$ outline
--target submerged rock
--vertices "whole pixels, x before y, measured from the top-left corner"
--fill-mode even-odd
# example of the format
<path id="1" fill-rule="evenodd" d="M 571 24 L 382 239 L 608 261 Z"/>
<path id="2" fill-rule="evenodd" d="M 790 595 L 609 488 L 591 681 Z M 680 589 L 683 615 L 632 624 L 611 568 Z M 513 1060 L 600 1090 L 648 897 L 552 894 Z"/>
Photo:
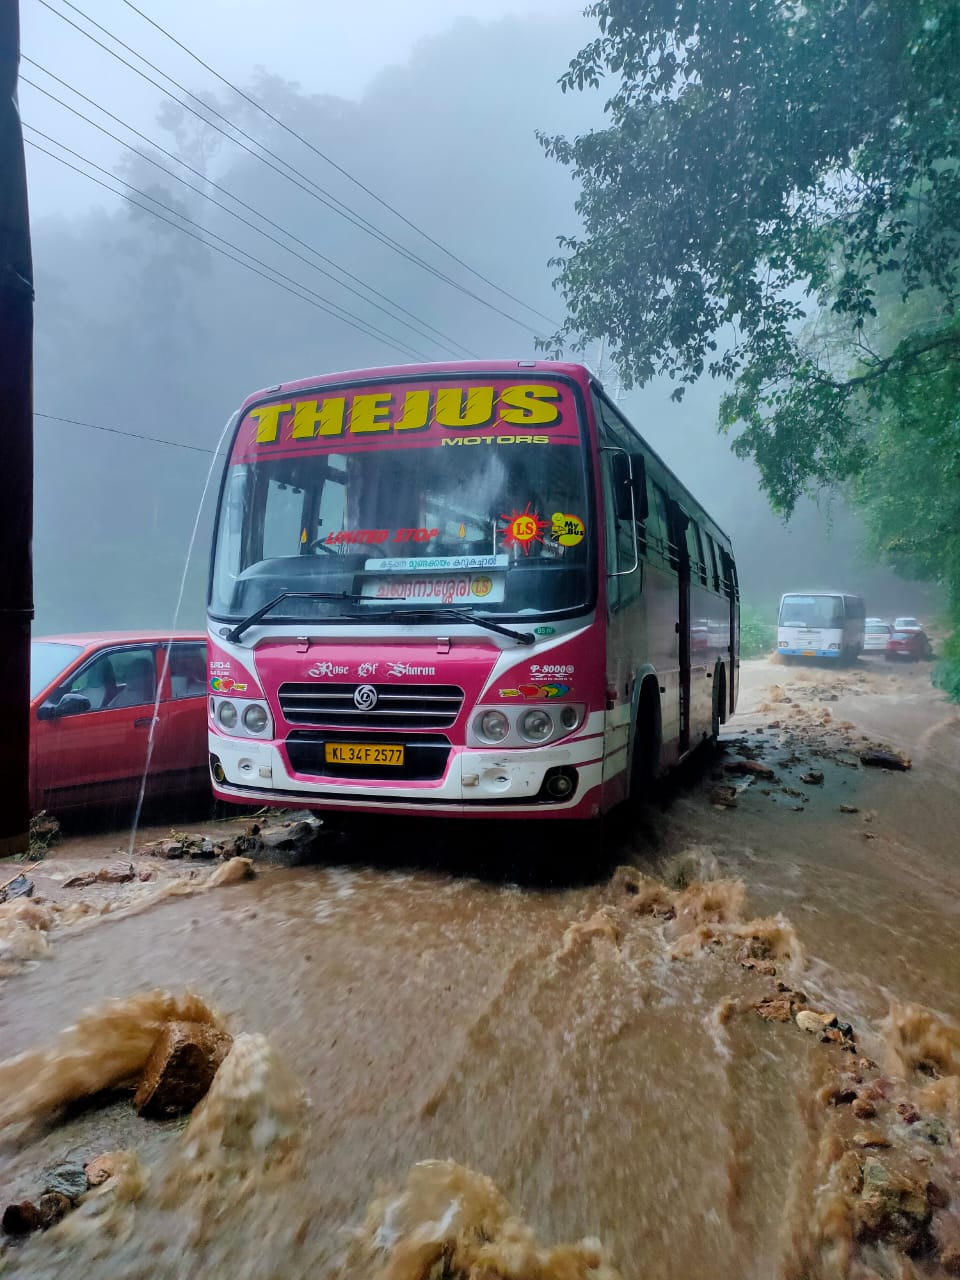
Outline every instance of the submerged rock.
<path id="1" fill-rule="evenodd" d="M 34 1203 L 26 1200 L 21 1202 L 8 1205 L 5 1209 L 0 1224 L 4 1233 L 10 1236 L 23 1236 L 40 1229 L 43 1224 L 40 1211 Z"/>
<path id="2" fill-rule="evenodd" d="M 64 1195 L 72 1201 L 84 1194 L 88 1188 L 87 1177 L 83 1166 L 79 1163 L 65 1162 L 46 1171 L 44 1175 L 43 1186 L 44 1193 Z"/>
<path id="3" fill-rule="evenodd" d="M 61 1221 L 74 1207 L 74 1199 L 59 1191 L 47 1191 L 40 1198 L 38 1207 L 42 1227 L 46 1229 Z"/>
<path id="4" fill-rule="evenodd" d="M 141 1115 L 154 1118 L 165 1118 L 189 1112 L 207 1093 L 218 1068 L 229 1050 L 232 1040 L 228 1034 L 210 1025 L 187 1022 L 171 1022 L 163 1028 L 147 1061 L 141 1081 L 134 1098 L 134 1106 Z"/>

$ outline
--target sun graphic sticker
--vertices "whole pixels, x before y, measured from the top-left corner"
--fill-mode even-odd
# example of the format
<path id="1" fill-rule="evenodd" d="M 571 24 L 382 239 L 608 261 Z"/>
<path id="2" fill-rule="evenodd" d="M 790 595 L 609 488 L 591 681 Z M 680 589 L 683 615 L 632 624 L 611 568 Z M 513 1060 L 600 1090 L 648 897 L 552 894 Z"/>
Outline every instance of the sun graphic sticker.
<path id="1" fill-rule="evenodd" d="M 544 542 L 544 532 L 549 526 L 548 522 L 541 518 L 539 512 L 531 511 L 531 506 L 529 502 L 521 513 L 513 511 L 510 516 L 501 513 L 500 519 L 506 524 L 500 531 L 503 536 L 503 546 L 509 548 L 516 545 L 522 547 L 525 555 L 529 554 L 531 544 Z"/>

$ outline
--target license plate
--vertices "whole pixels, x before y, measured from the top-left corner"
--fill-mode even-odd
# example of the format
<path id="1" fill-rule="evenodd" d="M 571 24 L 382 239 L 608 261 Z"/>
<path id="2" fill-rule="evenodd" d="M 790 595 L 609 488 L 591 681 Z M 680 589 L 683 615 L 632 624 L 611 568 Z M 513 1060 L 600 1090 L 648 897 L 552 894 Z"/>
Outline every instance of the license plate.
<path id="1" fill-rule="evenodd" d="M 332 764 L 343 764 L 401 766 L 404 764 L 404 745 L 356 743 L 325 743 L 325 762 Z"/>
<path id="2" fill-rule="evenodd" d="M 807 649 L 802 651 L 802 656 L 816 656 L 816 650 L 812 649 Z"/>

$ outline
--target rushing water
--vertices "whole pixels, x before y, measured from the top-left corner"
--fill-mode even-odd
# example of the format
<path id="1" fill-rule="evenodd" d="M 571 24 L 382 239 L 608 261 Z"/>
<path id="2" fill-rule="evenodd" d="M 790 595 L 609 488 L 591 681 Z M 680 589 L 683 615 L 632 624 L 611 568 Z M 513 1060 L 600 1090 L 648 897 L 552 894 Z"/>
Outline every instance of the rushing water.
<path id="1" fill-rule="evenodd" d="M 767 708 L 737 722 L 798 798 L 758 779 L 729 811 L 709 805 L 710 776 L 686 780 L 665 810 L 614 836 L 611 864 L 576 884 L 518 886 L 513 871 L 550 836 L 535 830 L 491 827 L 363 825 L 332 845 L 329 865 L 262 869 L 256 881 L 181 896 L 153 883 L 129 891 L 155 894 L 148 911 L 121 906 L 80 933 L 50 928 L 47 955 L 0 986 L 0 1182 L 7 1202 L 37 1193 L 38 1170 L 60 1158 L 133 1151 L 120 1183 L 50 1231 L 0 1255 L 10 1275 L 128 1277 L 474 1277 L 798 1280 L 802 1277 L 944 1275 L 934 1259 L 881 1243 L 856 1245 L 844 1155 L 865 1140 L 846 1108 L 826 1104 L 846 1071 L 876 1090 L 882 1159 L 918 1162 L 956 1196 L 960 1022 L 958 725 L 916 672 L 871 671 L 842 679 L 837 701 L 822 703 L 810 672 L 754 668 L 744 701 Z M 237 1038 L 211 1092 L 187 1126 L 141 1121 L 123 1099 L 50 1123 L 54 1103 L 116 1085 L 140 1069 L 155 1029 L 195 991 L 192 1016 L 222 1021 Z M 777 983 L 854 1026 L 859 1057 L 785 1022 L 763 1020 L 750 1005 L 778 997 Z M 911 773 L 879 775 L 849 766 L 861 731 L 914 755 Z M 897 1102 L 943 1120 L 948 1142 L 929 1149 L 900 1121 Z M 80 847 L 39 868 L 38 887 L 59 868 Z M 813 765 L 825 775 L 821 785 L 798 782 Z"/>

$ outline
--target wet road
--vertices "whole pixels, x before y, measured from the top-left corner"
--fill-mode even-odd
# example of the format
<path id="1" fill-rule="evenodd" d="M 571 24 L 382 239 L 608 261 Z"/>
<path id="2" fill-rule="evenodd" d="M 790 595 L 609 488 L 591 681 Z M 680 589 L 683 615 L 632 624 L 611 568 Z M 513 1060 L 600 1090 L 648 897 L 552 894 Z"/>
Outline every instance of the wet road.
<path id="1" fill-rule="evenodd" d="M 245 1172 L 212 1170 L 205 1182 L 176 1173 L 181 1126 L 150 1125 L 122 1103 L 87 1112 L 0 1149 L 3 1202 L 31 1194 L 40 1167 L 60 1157 L 133 1147 L 153 1176 L 125 1217 L 58 1240 L 55 1232 L 0 1254 L 0 1275 L 71 1276 L 95 1265 L 98 1276 L 300 1277 L 326 1274 L 427 1276 L 422 1255 L 394 1257 L 383 1218 L 375 1246 L 342 1263 L 348 1235 L 383 1188 L 401 1188 L 417 1161 L 450 1160 L 489 1177 L 543 1242 L 599 1237 L 625 1278 L 945 1275 L 931 1255 L 913 1263 L 885 1244 L 839 1253 L 823 1213 L 825 1113 L 815 1094 L 839 1063 L 839 1049 L 749 1009 L 782 982 L 851 1023 L 868 1058 L 886 1067 L 893 1051 L 884 1021 L 892 1004 L 926 1005 L 944 1026 L 960 1020 L 960 748 L 960 717 L 929 686 L 929 670 L 864 661 L 842 673 L 745 662 L 740 713 L 727 729 L 724 753 L 683 777 L 660 808 L 610 829 L 604 866 L 581 866 L 555 883 L 531 882 L 524 863 L 555 838 L 548 830 L 365 825 L 332 842 L 328 865 L 262 869 L 254 882 L 161 902 L 145 912 L 51 935 L 51 954 L 0 983 L 0 1059 L 52 1043 L 83 1009 L 152 989 L 193 990 L 222 1013 L 231 1031 L 266 1035 L 239 1084 L 250 1125 L 292 1135 L 283 1159 L 268 1169 L 255 1149 L 236 1155 Z M 64 846 L 38 869 L 38 890 L 65 894 L 53 877 L 114 855 L 121 838 L 88 837 Z M 775 769 L 776 781 L 724 775 L 724 782 L 746 783 L 729 810 L 709 803 L 717 773 L 743 749 Z M 907 753 L 914 767 L 904 774 L 863 769 L 855 756 L 868 739 Z M 600 1276 L 579 1258 L 553 1257 L 484 1275 Z M 407 1216 L 439 1214 L 438 1203 L 470 1205 L 478 1185 L 452 1190 L 444 1184 L 404 1203 Z M 615 866 L 626 863 L 664 887 L 657 911 L 640 910 Z M 0 1068 L 0 1091 L 26 1088 L 26 1074 Z M 702 882 L 720 882 L 709 905 L 689 893 Z M 901 1093 L 930 1080 L 901 1070 Z M 221 1134 L 192 1165 L 231 1145 Z M 447 1254 L 431 1275 L 459 1275 Z"/>

